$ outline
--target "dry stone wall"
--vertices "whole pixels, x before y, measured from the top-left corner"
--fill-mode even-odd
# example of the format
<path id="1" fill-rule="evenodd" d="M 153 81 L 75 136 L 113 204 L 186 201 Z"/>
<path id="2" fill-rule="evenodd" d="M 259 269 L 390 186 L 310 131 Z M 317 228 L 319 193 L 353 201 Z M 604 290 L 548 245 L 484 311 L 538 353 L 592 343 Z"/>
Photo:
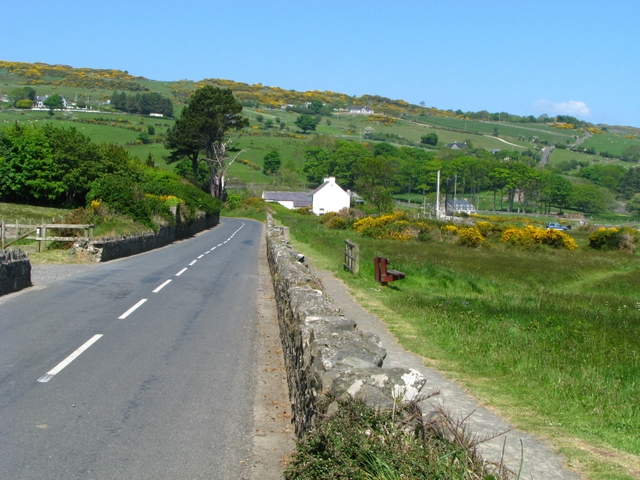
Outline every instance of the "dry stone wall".
<path id="1" fill-rule="evenodd" d="M 400 368 L 384 368 L 383 364 L 386 353 L 376 335 L 358 330 L 355 321 L 341 314 L 340 310 L 324 295 L 322 282 L 313 275 L 304 263 L 304 256 L 294 250 L 288 243 L 288 233 L 285 228 L 276 226 L 270 215 L 267 220 L 267 251 L 277 304 L 281 339 L 283 347 L 296 434 L 300 437 L 310 428 L 319 414 L 329 413 L 337 407 L 337 400 L 348 397 L 361 400 L 378 409 L 392 409 L 395 402 L 413 401 L 425 384 L 425 379 L 417 370 Z"/>
<path id="2" fill-rule="evenodd" d="M 29 260 L 27 254 L 20 250 L 8 249 L 10 250 L 0 250 L 0 296 L 10 293 L 15 292 L 27 287 L 31 286 L 31 265 Z"/>
<path id="3" fill-rule="evenodd" d="M 175 226 L 161 226 L 158 232 L 127 237 L 107 238 L 98 238 L 77 241 L 73 248 L 76 252 L 83 251 L 91 255 L 96 262 L 105 262 L 111 260 L 141 253 L 165 246 L 177 240 L 194 235 L 199 232 L 219 224 L 219 214 L 206 216 L 202 215 L 190 224 L 179 223 Z"/>

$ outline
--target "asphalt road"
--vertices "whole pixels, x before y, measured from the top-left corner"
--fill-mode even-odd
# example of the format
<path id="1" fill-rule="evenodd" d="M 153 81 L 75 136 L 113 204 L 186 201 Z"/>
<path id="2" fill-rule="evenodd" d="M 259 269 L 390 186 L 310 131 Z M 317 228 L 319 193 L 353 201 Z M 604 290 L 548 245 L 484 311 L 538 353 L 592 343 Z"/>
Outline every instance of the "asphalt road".
<path id="1" fill-rule="evenodd" d="M 247 460 L 250 456 L 254 390 L 251 379 L 256 355 L 252 349 L 255 334 L 258 255 L 262 225 L 254 221 L 224 219 L 220 225 L 193 238 L 145 254 L 114 261 L 40 288 L 6 297 L 0 305 L 0 478 L 39 479 L 240 479 L 247 476 Z"/>

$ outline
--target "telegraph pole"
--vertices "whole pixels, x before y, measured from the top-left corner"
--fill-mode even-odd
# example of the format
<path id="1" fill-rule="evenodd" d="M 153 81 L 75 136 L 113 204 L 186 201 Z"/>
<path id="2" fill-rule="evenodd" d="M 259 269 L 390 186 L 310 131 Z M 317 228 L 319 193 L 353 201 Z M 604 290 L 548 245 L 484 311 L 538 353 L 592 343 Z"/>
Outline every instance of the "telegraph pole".
<path id="1" fill-rule="evenodd" d="M 436 219 L 438 220 L 440 217 L 440 170 L 438 170 L 437 175 L 437 185 L 436 206 Z"/>

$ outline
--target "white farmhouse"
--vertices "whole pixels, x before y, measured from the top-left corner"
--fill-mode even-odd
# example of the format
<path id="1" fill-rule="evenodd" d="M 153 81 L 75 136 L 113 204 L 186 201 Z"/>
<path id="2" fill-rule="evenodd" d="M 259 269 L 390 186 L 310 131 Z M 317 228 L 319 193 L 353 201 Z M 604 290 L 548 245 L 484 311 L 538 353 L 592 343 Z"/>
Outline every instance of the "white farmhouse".
<path id="1" fill-rule="evenodd" d="M 349 107 L 349 114 L 354 115 L 372 115 L 374 114 L 374 110 L 367 106 L 357 106 L 353 105 Z"/>
<path id="2" fill-rule="evenodd" d="M 324 183 L 311 192 L 312 202 L 312 211 L 317 215 L 324 214 L 330 212 L 337 212 L 345 208 L 350 208 L 350 195 L 338 185 L 335 183 L 335 177 L 329 177 L 324 179 Z"/>

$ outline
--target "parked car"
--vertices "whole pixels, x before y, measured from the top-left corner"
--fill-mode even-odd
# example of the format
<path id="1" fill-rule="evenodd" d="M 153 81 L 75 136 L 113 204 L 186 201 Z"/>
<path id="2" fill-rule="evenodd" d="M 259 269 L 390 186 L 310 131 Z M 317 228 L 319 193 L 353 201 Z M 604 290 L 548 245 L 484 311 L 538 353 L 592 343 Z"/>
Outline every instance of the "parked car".
<path id="1" fill-rule="evenodd" d="M 570 228 L 569 226 L 565 226 L 558 223 L 551 222 L 546 224 L 546 228 L 549 229 L 560 230 L 567 231 L 565 230 L 570 230 Z"/>

